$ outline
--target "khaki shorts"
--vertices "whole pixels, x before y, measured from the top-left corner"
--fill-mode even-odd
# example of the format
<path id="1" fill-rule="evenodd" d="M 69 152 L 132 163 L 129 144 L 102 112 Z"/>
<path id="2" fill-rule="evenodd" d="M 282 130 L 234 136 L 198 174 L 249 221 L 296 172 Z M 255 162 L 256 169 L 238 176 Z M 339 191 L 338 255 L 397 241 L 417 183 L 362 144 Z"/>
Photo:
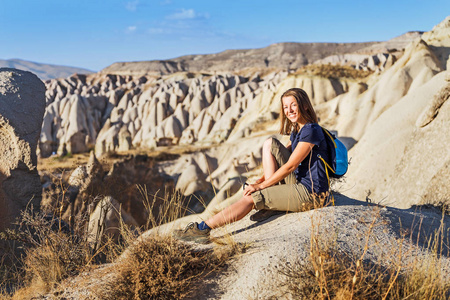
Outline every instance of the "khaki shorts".
<path id="1" fill-rule="evenodd" d="M 252 197 L 255 204 L 255 208 L 258 210 L 265 209 L 269 210 L 288 211 L 296 212 L 301 211 L 305 203 L 312 203 L 313 199 L 307 188 L 297 181 L 294 173 L 290 173 L 279 185 L 272 186 L 256 192 L 252 193 Z M 272 143 L 271 152 L 277 162 L 279 167 L 285 164 L 288 160 L 291 153 L 281 142 L 274 138 L 272 138 Z"/>

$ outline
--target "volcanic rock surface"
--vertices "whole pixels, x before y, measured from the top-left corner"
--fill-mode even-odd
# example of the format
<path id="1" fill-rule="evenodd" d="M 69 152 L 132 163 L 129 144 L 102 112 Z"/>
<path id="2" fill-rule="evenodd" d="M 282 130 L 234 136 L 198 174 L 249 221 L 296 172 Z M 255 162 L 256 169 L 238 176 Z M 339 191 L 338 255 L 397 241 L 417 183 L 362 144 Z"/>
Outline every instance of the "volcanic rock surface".
<path id="1" fill-rule="evenodd" d="M 20 212 L 31 204 L 37 210 L 40 204 L 42 191 L 39 176 L 36 168 L 37 164 L 36 150 L 45 109 L 45 85 L 37 76 L 29 72 L 6 68 L 0 68 L 0 188 L 0 230 L 10 226 L 15 219 L 20 216 Z"/>

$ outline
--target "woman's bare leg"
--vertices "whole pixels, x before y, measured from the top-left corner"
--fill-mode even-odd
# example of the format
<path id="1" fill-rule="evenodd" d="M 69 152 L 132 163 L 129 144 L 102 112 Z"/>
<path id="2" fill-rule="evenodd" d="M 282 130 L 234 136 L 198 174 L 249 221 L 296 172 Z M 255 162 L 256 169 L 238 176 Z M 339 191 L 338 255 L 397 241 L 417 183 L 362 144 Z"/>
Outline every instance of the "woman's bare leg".
<path id="1" fill-rule="evenodd" d="M 263 146 L 262 159 L 264 174 L 264 178 L 267 179 L 271 177 L 279 167 L 277 162 L 275 158 L 272 154 L 271 152 L 272 142 L 272 138 L 268 138 L 264 143 Z"/>
<path id="2" fill-rule="evenodd" d="M 254 205 L 253 199 L 250 194 L 249 196 L 245 196 L 238 201 L 223 210 L 206 221 L 204 222 L 211 228 L 217 228 L 233 222 L 237 221 L 241 219 L 245 216 L 253 209 Z"/>
<path id="3" fill-rule="evenodd" d="M 211 228 L 216 228 L 236 221 L 241 219 L 249 213 L 254 207 L 254 203 L 252 198 L 250 194 L 250 196 L 245 196 L 235 203 L 231 205 L 215 215 L 208 219 L 205 223 Z M 263 152 L 262 159 L 263 163 L 264 175 L 265 179 L 266 179 L 273 175 L 279 167 L 277 162 L 275 158 L 272 153 L 272 138 L 269 138 L 264 142 L 263 147 Z"/>

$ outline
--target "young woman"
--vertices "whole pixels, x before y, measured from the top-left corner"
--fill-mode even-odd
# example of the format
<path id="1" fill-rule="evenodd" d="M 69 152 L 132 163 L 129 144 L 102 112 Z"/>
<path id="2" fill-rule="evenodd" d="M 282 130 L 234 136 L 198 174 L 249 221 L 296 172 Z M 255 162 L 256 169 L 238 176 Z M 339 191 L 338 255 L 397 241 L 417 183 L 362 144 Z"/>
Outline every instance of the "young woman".
<path id="1" fill-rule="evenodd" d="M 281 134 L 290 135 L 290 140 L 286 148 L 276 138 L 270 138 L 264 142 L 262 159 L 264 174 L 256 183 L 246 186 L 242 198 L 238 201 L 204 222 L 198 223 L 190 223 L 185 229 L 175 231 L 174 236 L 181 240 L 205 243 L 209 241 L 210 230 L 241 219 L 245 216 L 254 208 L 258 210 L 293 211 L 301 211 L 303 204 L 313 201 L 313 197 L 328 191 L 329 184 L 324 165 L 319 156 L 328 161 L 328 152 L 325 137 L 322 129 L 318 124 L 318 119 L 306 92 L 298 88 L 292 88 L 283 93 L 281 97 Z"/>

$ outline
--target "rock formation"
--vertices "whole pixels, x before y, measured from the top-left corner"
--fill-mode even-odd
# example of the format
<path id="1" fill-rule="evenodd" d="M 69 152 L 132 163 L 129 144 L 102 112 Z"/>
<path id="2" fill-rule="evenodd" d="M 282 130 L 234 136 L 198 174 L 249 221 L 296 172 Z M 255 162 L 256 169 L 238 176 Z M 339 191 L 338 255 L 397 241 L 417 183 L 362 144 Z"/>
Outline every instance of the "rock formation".
<path id="1" fill-rule="evenodd" d="M 449 152 L 445 145 L 449 143 L 447 136 L 441 131 L 448 127 L 448 117 L 447 101 L 449 94 L 449 71 L 441 68 L 447 64 L 442 64 L 436 55 L 433 40 L 429 39 L 429 44 L 422 40 L 418 40 L 410 44 L 402 57 L 389 69 L 377 78 L 377 82 L 364 93 L 352 100 L 344 95 L 335 109 L 340 114 L 334 118 L 337 122 L 334 127 L 345 135 L 352 136 L 359 141 L 349 153 L 352 160 L 346 180 L 345 194 L 362 200 L 367 196 L 374 201 L 398 207 L 407 208 L 415 204 L 431 203 L 435 204 L 448 203 L 449 190 L 444 182 L 447 174 L 450 161 Z M 439 40 L 439 44 L 449 43 L 450 32 L 449 17 L 434 28 L 433 34 L 437 36 L 447 36 L 447 39 Z"/>
<path id="2" fill-rule="evenodd" d="M 29 72 L 6 68 L 0 68 L 0 151 L 1 155 L 0 170 L 0 230 L 5 229 L 15 220 L 26 207 L 32 205 L 35 209 L 39 208 L 42 193 L 39 176 L 36 168 L 37 162 L 36 150 L 45 109 L 45 85 L 37 76 Z"/>
<path id="3" fill-rule="evenodd" d="M 280 113 L 279 98 L 284 91 L 292 87 L 302 87 L 310 96 L 320 118 L 320 124 L 336 131 L 349 146 L 356 145 L 351 154 L 354 162 L 347 177 L 348 184 L 354 187 L 349 193 L 358 198 L 365 197 L 369 191 L 375 199 L 383 200 L 388 190 L 385 183 L 391 180 L 400 158 L 404 153 L 420 111 L 430 102 L 440 102 L 432 97 L 445 82 L 442 73 L 446 69 L 448 61 L 448 18 L 426 34 L 412 32 L 383 43 L 341 46 L 320 44 L 297 45 L 282 44 L 244 52 L 234 51 L 208 56 L 190 56 L 167 62 L 166 72 L 155 72 L 159 63 L 122 63 L 89 76 L 77 75 L 47 82 L 47 105 L 39 147 L 41 156 L 81 152 L 94 149 L 98 157 L 110 152 L 125 151 L 136 148 L 151 149 L 170 146 L 185 147 L 202 147 L 204 157 L 185 152 L 178 160 L 159 165 L 159 171 L 175 179 L 177 190 L 186 196 L 201 194 L 209 199 L 203 205 L 213 198 L 212 191 L 218 191 L 229 179 L 246 172 L 253 172 L 258 166 L 262 141 L 269 136 L 277 133 L 277 119 Z M 291 57 L 300 48 L 304 62 L 316 61 L 317 72 L 293 72 L 293 68 L 285 66 L 279 70 L 253 68 L 238 73 L 218 72 L 213 68 L 199 74 L 193 65 L 188 65 L 183 59 L 206 60 L 232 59 L 236 54 Z M 339 77 L 326 72 L 328 63 L 354 65 L 351 74 Z M 397 206 L 417 203 L 418 199 L 405 201 L 396 196 L 393 202 L 404 201 Z M 433 104 L 428 115 L 422 117 L 423 121 L 432 118 L 437 104 Z M 378 70 L 369 76 L 358 69 Z M 381 150 L 380 145 L 391 147 L 390 151 Z M 285 59 L 291 62 L 302 59 L 296 57 Z M 316 57 L 311 56 L 315 49 L 320 49 Z M 398 133 L 393 124 L 402 128 Z M 385 137 L 389 131 L 392 140 Z M 446 175 L 444 167 L 440 172 Z"/>
<path id="4" fill-rule="evenodd" d="M 165 196 L 169 197 L 173 194 L 174 186 L 172 178 L 158 172 L 158 167 L 154 158 L 150 158 L 145 155 L 130 156 L 116 161 L 109 170 L 104 171 L 102 164 L 98 161 L 93 152 L 91 152 L 89 162 L 76 168 L 67 176 L 51 176 L 43 175 L 46 179 L 44 185 L 42 207 L 44 211 L 52 213 L 57 211 L 63 221 L 74 225 L 75 219 L 80 221 L 80 225 L 84 225 L 86 216 L 91 216 L 91 231 L 96 232 L 96 222 L 118 225 L 118 217 L 113 211 L 102 209 L 115 207 L 115 210 L 123 212 L 123 220 L 126 224 L 134 226 L 142 226 L 146 224 L 150 213 L 157 219 L 160 213 L 160 205 L 164 202 Z M 115 237 L 117 232 L 112 229 L 108 230 L 102 227 L 102 231 L 111 232 Z M 105 217 L 100 215 L 101 211 L 109 213 Z"/>
<path id="5" fill-rule="evenodd" d="M 299 46 L 291 44 L 272 45 L 266 49 L 231 51 L 209 56 L 189 56 L 164 62 L 118 63 L 97 74 L 87 76 L 79 75 L 47 82 L 47 104 L 39 147 L 41 156 L 92 151 L 90 163 L 73 171 L 67 182 L 68 192 L 62 202 L 63 219 L 92 210 L 89 227 L 94 242 L 99 234 L 117 226 L 119 210 L 132 226 L 144 225 L 149 219 L 148 207 L 156 218 L 168 199 L 161 199 L 159 190 L 175 190 L 189 201 L 188 215 L 144 233 L 141 238 L 183 227 L 189 222 L 205 220 L 242 197 L 242 184 L 260 176 L 261 146 L 267 137 L 277 134 L 281 95 L 287 88 L 298 87 L 305 89 L 312 99 L 322 125 L 335 130 L 342 139 L 349 142 L 351 162 L 348 173 L 342 181 L 333 183 L 337 205 L 307 212 L 282 215 L 255 226 L 247 217 L 221 230 L 212 230 L 212 236 L 219 239 L 232 233 L 235 241 L 249 244 L 252 249 L 230 262 L 235 274 L 215 272 L 208 279 L 220 288 L 220 296 L 207 285 L 203 295 L 227 299 L 251 297 L 273 298 L 284 296 L 271 293 L 279 273 L 276 268 L 283 262 L 296 263 L 307 258 L 315 229 L 331 233 L 340 252 L 351 253 L 365 249 L 365 260 L 383 268 L 385 260 L 394 258 L 409 264 L 418 256 L 425 255 L 430 236 L 441 225 L 449 226 L 448 216 L 423 207 L 420 213 L 418 204 L 448 204 L 450 195 L 448 185 L 450 158 L 449 144 L 450 96 L 450 17 L 427 33 L 410 33 L 387 42 L 363 45 L 344 45 L 332 53 L 326 49 L 313 53 L 321 44 L 303 45 L 305 52 L 294 56 L 291 51 Z M 117 275 L 114 270 L 121 262 L 121 258 L 115 263 L 88 274 L 89 285 L 69 284 L 81 279 L 73 279 L 57 293 L 68 298 L 88 295 L 107 279 L 112 286 Z M 109 172 L 103 172 L 94 154 L 101 156 L 111 152 L 123 152 L 134 148 L 178 151 L 168 159 L 149 158 L 145 155 L 130 156 L 114 163 Z M 330 64 L 354 66 L 349 77 L 324 72 Z M 293 70 L 315 61 L 319 69 L 311 73 Z M 250 56 L 255 56 L 251 69 L 237 63 Z M 444 276 L 448 275 L 448 254 L 442 256 Z M 219 62 L 206 71 L 202 67 L 215 59 Z M 441 241 L 448 240 L 448 230 L 441 229 Z M 360 200 L 379 203 L 386 206 L 369 206 Z M 358 69 L 376 70 L 370 76 Z M 367 232 L 374 235 L 364 243 Z M 58 201 L 46 198 L 50 206 Z M 5 133 L 1 140 L 11 137 Z M 374 213 L 378 219 L 371 223 Z M 277 135 L 284 142 L 288 138 Z M 410 235 L 405 239 L 406 228 Z M 264 70 L 256 68 L 264 64 Z M 45 184 L 47 189 L 55 185 Z M 212 249 L 205 246 L 197 249 Z"/>
<path id="6" fill-rule="evenodd" d="M 139 225 L 130 214 L 127 213 L 122 207 L 119 202 L 110 196 L 107 196 L 98 202 L 94 210 L 89 217 L 88 232 L 88 240 L 96 251 L 106 236 L 116 241 L 117 241 L 121 233 L 120 229 L 123 223 L 133 228 L 137 228 Z"/>

